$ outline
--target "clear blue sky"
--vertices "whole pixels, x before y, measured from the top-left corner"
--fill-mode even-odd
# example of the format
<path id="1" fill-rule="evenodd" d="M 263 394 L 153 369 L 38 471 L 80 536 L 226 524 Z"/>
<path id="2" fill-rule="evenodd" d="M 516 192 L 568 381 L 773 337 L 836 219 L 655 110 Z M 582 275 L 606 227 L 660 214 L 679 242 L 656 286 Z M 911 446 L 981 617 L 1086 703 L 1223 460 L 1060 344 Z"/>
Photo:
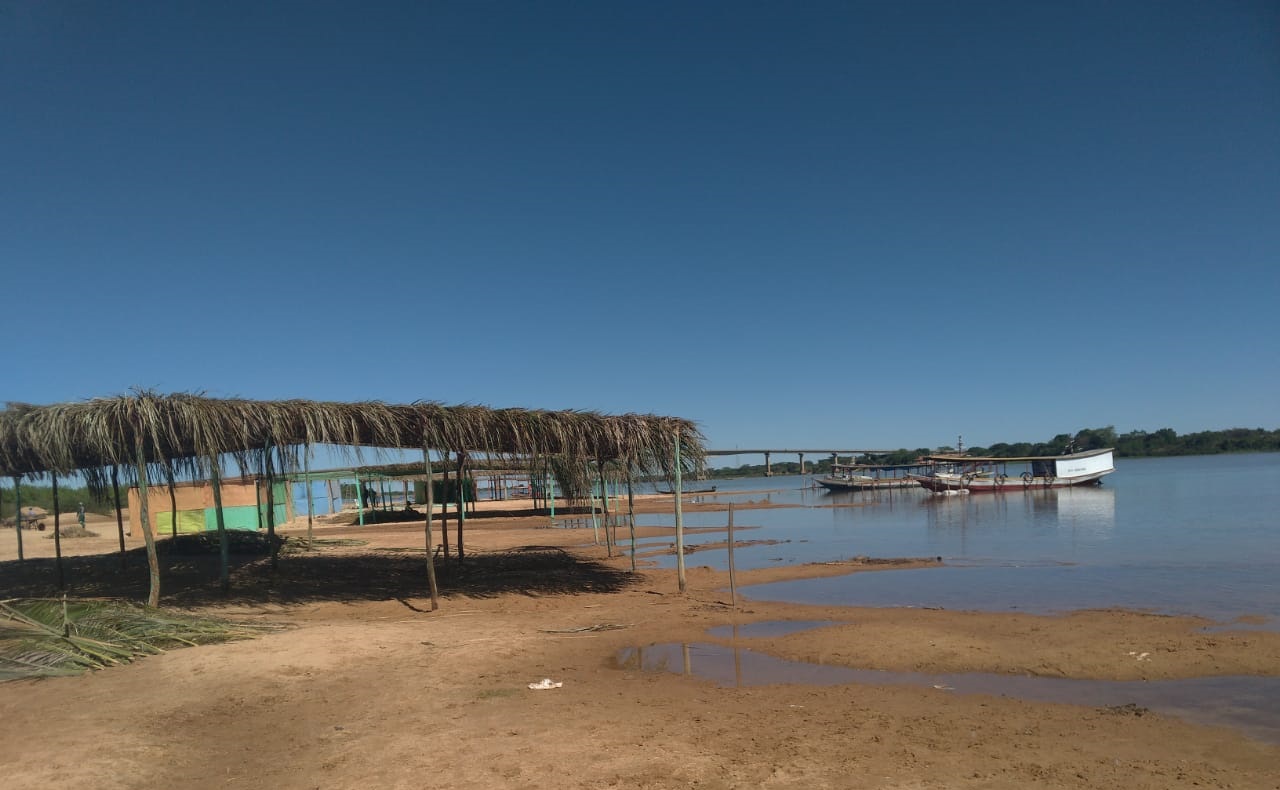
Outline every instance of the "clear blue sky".
<path id="1" fill-rule="evenodd" d="M 712 447 L 807 446 L 910 447 L 1038 440 L 1086 427 L 1190 431 L 1280 424 L 1280 6 L 1267 0 L 1045 3 L 463 2 L 5 2 L 0 2 L 0 220 L 7 365 L 0 399 L 44 403 L 120 393 L 133 386 L 260 398 L 373 399 L 665 413 L 699 420 Z"/>

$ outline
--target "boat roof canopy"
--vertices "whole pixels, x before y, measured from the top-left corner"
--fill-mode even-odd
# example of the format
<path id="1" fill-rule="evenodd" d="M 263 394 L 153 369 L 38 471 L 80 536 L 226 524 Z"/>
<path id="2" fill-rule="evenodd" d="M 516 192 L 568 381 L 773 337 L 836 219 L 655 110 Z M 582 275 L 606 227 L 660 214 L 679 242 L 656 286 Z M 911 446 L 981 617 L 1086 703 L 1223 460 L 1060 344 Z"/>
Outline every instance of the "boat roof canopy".
<path id="1" fill-rule="evenodd" d="M 935 455 L 925 456 L 923 460 L 938 462 L 963 463 L 991 463 L 1024 462 L 1071 459 L 1092 457 L 1107 453 L 1112 453 L 1115 448 L 1104 448 L 1062 455 L 1007 457 L 954 455 Z"/>

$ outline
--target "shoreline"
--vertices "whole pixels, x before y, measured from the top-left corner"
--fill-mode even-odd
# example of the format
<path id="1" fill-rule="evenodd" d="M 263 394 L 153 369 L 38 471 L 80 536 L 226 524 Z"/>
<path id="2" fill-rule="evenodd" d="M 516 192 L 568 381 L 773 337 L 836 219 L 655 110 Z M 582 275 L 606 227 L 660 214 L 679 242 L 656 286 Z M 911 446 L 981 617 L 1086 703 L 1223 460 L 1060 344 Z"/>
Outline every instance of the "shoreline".
<path id="1" fill-rule="evenodd" d="M 361 587 L 402 567 L 421 572 L 421 524 L 316 528 L 317 537 L 368 540 L 283 558 L 275 577 L 257 559 L 238 568 L 236 600 L 188 607 L 214 616 L 288 623 L 294 627 L 250 641 L 182 649 L 79 677 L 0 684 L 0 756 L 11 788 L 65 786 L 91 780 L 101 787 L 497 787 L 560 786 L 573 788 L 780 787 L 1046 787 L 1050 788 L 1208 786 L 1273 787 L 1280 746 L 1254 740 L 1231 728 L 1199 725 L 1134 706 L 1099 707 L 950 692 L 931 687 L 785 682 L 732 688 L 702 677 L 621 667 L 617 657 L 632 648 L 672 643 L 735 645 L 782 660 L 877 671 L 1156 681 L 1229 675 L 1280 676 L 1280 633 L 1207 628 L 1209 620 L 1108 609 L 1053 615 L 794 604 L 744 598 L 730 608 L 727 572 L 690 564 L 685 594 L 677 590 L 675 571 L 648 567 L 628 575 L 630 559 L 590 544 L 589 531 L 536 526 L 537 516 L 469 522 L 466 546 L 480 569 L 487 558 L 557 555 L 626 581 L 613 591 L 572 591 L 520 583 L 495 591 L 449 592 L 435 613 L 421 591 L 387 595 Z M 935 560 L 869 558 L 741 571 L 738 585 L 938 564 Z M 355 562 L 354 583 L 339 596 L 289 598 L 288 591 L 316 568 L 336 568 Z M 782 636 L 727 639 L 708 634 L 710 628 L 777 621 L 832 623 Z M 85 752 L 85 733 L 109 733 L 109 740 Z M 544 677 L 565 685 L 545 692 L 527 688 Z M 649 540 L 669 534 L 669 528 L 646 528 Z"/>

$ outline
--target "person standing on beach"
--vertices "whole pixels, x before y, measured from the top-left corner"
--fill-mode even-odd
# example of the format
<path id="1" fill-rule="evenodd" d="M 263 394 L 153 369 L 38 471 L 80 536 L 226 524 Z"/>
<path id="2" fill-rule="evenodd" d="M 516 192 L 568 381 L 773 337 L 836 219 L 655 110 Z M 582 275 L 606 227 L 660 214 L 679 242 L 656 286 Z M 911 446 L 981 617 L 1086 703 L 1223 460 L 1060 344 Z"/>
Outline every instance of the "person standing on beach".
<path id="1" fill-rule="evenodd" d="M 83 502 L 79 502 L 77 512 L 77 518 L 79 527 L 83 530 L 85 527 L 85 508 Z"/>

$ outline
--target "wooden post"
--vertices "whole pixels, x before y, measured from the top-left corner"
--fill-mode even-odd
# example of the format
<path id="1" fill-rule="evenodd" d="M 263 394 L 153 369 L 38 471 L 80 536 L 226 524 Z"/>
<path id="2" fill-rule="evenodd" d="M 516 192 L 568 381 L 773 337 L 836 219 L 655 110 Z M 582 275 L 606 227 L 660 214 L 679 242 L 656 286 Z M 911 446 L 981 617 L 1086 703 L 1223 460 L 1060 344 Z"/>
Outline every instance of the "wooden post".
<path id="1" fill-rule="evenodd" d="M 682 475 L 680 455 L 681 443 L 678 431 L 675 438 L 674 455 L 675 464 L 674 473 L 674 493 L 675 501 L 674 505 L 678 579 L 678 588 L 681 593 L 686 592 L 686 568 L 684 550 L 684 539 L 682 513 Z"/>
<path id="2" fill-rule="evenodd" d="M 259 475 L 255 482 L 255 499 L 257 522 L 257 530 L 263 529 L 263 509 L 261 485 L 261 481 L 264 476 L 264 469 L 261 463 L 258 471 Z"/>
<path id="3" fill-rule="evenodd" d="M 127 564 L 127 557 L 125 539 L 125 533 L 123 521 L 121 496 L 118 479 L 118 467 L 113 465 L 111 469 L 111 476 L 113 489 L 115 513 L 117 521 L 119 541 L 121 569 L 125 569 Z"/>
<path id="4" fill-rule="evenodd" d="M 589 491 L 589 507 L 591 515 L 593 530 L 593 544 L 599 546 L 599 526 L 596 508 L 596 498 L 595 493 L 596 483 L 592 479 Z M 607 543 L 607 535 L 606 537 L 606 545 Z"/>
<path id="5" fill-rule="evenodd" d="M 628 518 L 631 548 L 630 556 L 631 560 L 631 572 L 636 571 L 636 539 L 634 509 L 634 504 L 633 483 L 630 463 L 628 460 L 627 474 Z"/>
<path id="6" fill-rule="evenodd" d="M 731 599 L 731 607 L 736 608 L 736 579 L 735 556 L 734 510 L 734 504 L 731 500 L 728 504 L 728 564 Z"/>
<path id="7" fill-rule="evenodd" d="M 433 551 L 432 523 L 434 503 L 433 486 L 434 478 L 432 465 L 427 447 L 424 443 L 423 454 L 427 477 L 425 486 L 426 508 L 425 526 L 426 562 L 431 601 L 431 609 L 435 612 L 439 607 L 438 590 Z"/>
<path id="8" fill-rule="evenodd" d="M 154 608 L 159 606 L 160 586 L 160 576 L 154 535 L 149 520 L 149 510 L 146 462 L 143 437 L 140 432 L 135 439 L 135 454 L 138 477 L 139 509 L 140 522 L 143 533 L 150 575 L 150 587 L 147 605 Z"/>
<path id="9" fill-rule="evenodd" d="M 165 469 L 171 505 L 171 537 L 176 538 L 178 529 L 177 527 L 178 513 L 176 503 L 175 478 L 171 465 L 166 462 Z"/>
<path id="10" fill-rule="evenodd" d="M 266 521 L 268 538 L 270 549 L 270 566 L 272 571 L 278 570 L 278 550 L 275 531 L 274 496 L 274 482 L 272 458 L 274 449 L 269 443 L 264 452 L 264 465 L 267 487 L 266 495 L 267 507 Z"/>
<path id="11" fill-rule="evenodd" d="M 23 537 L 22 530 L 23 528 L 21 506 L 20 489 L 20 476 L 14 474 L 13 478 L 15 490 L 15 524 L 18 559 L 21 563 L 24 559 Z"/>
<path id="12" fill-rule="evenodd" d="M 365 526 L 364 509 L 364 503 L 365 499 L 364 492 L 359 475 L 355 475 L 355 493 L 358 509 L 358 522 L 360 526 Z"/>
<path id="13" fill-rule="evenodd" d="M 54 536 L 56 564 L 58 587 L 60 591 L 65 589 L 65 583 L 60 540 L 60 509 L 58 491 L 58 476 L 55 472 L 52 476 L 52 492 L 54 515 Z"/>
<path id="14" fill-rule="evenodd" d="M 304 474 L 306 490 L 307 516 L 307 541 L 309 550 L 313 550 L 313 519 L 314 509 L 313 505 L 312 482 L 309 473 L 309 464 L 310 446 L 309 443 L 304 446 Z"/>
<path id="15" fill-rule="evenodd" d="M 607 485 L 603 473 L 603 466 L 601 462 L 597 460 L 597 472 L 601 490 L 603 509 L 603 518 L 607 551 L 609 557 L 613 557 L 613 541 L 611 541 L 609 531 L 609 509 Z"/>
<path id="16" fill-rule="evenodd" d="M 555 527 L 555 503 L 554 480 L 548 467 L 546 478 L 546 494 L 550 515 L 550 526 Z"/>
<path id="17" fill-rule="evenodd" d="M 465 463 L 465 453 L 459 450 L 456 455 L 457 465 L 455 472 L 455 477 L 457 484 L 457 501 L 458 505 L 457 524 L 457 548 L 459 561 L 462 562 L 465 558 L 463 535 L 465 518 L 466 500 L 465 481 L 463 470 Z"/>
<path id="18" fill-rule="evenodd" d="M 215 456 L 211 456 L 209 460 L 210 464 L 210 479 L 215 510 L 215 522 L 219 540 L 220 560 L 220 582 L 223 593 L 228 593 L 230 589 L 229 574 L 229 540 L 225 525 L 221 493 L 219 459 Z"/>

